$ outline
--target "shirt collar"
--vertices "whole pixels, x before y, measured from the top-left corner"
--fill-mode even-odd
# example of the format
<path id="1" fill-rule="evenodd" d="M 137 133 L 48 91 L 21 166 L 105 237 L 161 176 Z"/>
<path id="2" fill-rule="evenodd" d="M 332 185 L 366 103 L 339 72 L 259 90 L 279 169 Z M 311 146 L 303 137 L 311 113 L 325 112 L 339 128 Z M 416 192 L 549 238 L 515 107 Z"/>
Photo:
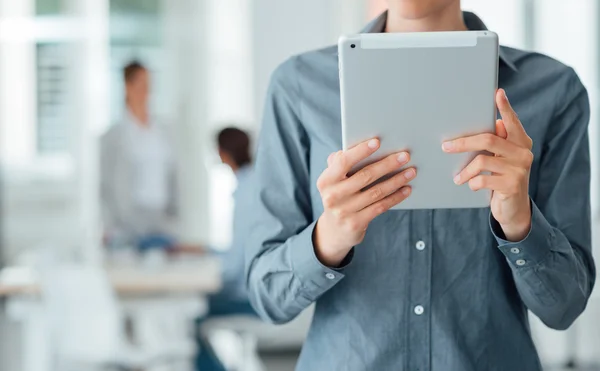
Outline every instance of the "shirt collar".
<path id="1" fill-rule="evenodd" d="M 128 108 L 126 108 L 123 117 L 124 122 L 129 126 L 138 129 L 149 129 L 154 128 L 154 126 L 152 118 L 149 118 L 148 125 L 144 127 Z"/>
<path id="2" fill-rule="evenodd" d="M 364 33 L 379 33 L 384 32 L 387 20 L 387 11 L 386 11 L 370 22 L 361 32 Z M 469 30 L 487 30 L 487 28 L 481 19 L 473 13 L 464 11 L 463 16 L 466 25 Z M 499 48 L 499 59 L 505 64 L 513 70 L 517 72 L 517 68 L 509 56 L 508 56 L 503 48 Z"/>

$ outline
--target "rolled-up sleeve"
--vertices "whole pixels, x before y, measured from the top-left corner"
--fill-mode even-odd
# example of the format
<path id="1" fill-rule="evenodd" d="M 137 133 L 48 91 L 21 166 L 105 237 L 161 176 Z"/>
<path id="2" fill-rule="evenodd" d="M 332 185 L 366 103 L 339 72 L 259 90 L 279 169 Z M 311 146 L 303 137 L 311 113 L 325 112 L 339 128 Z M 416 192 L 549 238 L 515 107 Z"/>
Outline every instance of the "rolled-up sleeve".
<path id="1" fill-rule="evenodd" d="M 590 173 L 590 156 L 588 138 L 588 127 L 590 111 L 587 92 L 574 72 L 569 69 L 569 76 L 564 95 L 543 147 L 539 173 L 538 189 L 533 190 L 531 203 L 532 217 L 531 228 L 528 235 L 520 242 L 507 242 L 497 221 L 491 215 L 490 225 L 498 243 L 499 249 L 504 253 L 511 268 L 516 285 L 524 304 L 548 326 L 557 329 L 567 329 L 585 308 L 595 282 L 595 268 L 591 248 Z"/>
<path id="2" fill-rule="evenodd" d="M 267 98 L 257 152 L 255 168 L 255 191 L 252 212 L 252 224 L 246 256 L 246 274 L 248 294 L 252 305 L 263 319 L 277 323 L 283 323 L 292 319 L 344 277 L 343 269 L 331 269 L 321 264 L 315 255 L 313 243 L 313 231 L 316 224 L 313 220 L 310 196 L 309 145 L 308 136 L 301 122 L 301 101 L 296 79 L 295 62 L 293 58 L 280 66 L 272 76 Z"/>

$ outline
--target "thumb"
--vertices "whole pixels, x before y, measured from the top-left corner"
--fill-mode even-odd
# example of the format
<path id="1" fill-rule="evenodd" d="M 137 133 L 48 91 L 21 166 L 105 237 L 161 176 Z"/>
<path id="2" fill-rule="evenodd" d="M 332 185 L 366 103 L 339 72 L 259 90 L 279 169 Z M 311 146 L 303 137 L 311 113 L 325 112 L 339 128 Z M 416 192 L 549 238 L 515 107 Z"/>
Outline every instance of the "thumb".
<path id="1" fill-rule="evenodd" d="M 496 121 L 496 135 L 504 139 L 507 139 L 508 135 L 506 128 L 504 124 L 503 120 L 500 119 Z"/>
<path id="2" fill-rule="evenodd" d="M 499 111 L 501 115 L 505 130 L 514 140 L 526 134 L 524 129 L 516 113 L 508 100 L 506 93 L 503 89 L 498 89 L 496 96 L 496 103 Z"/>

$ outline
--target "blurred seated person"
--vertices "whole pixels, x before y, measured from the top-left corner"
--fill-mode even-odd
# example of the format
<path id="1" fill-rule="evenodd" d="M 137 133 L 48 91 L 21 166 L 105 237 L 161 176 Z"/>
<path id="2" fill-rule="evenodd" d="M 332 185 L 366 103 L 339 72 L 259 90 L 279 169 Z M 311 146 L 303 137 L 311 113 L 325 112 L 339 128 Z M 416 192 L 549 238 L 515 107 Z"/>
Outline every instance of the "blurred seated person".
<path id="1" fill-rule="evenodd" d="M 245 285 L 245 243 L 247 239 L 247 230 L 248 220 L 252 217 L 250 206 L 252 191 L 252 181 L 253 169 L 251 164 L 250 145 L 250 139 L 247 133 L 237 128 L 229 127 L 220 131 L 217 137 L 218 152 L 222 162 L 230 167 L 237 179 L 237 185 L 233 195 L 234 202 L 233 219 L 233 233 L 231 246 L 228 250 L 220 254 L 221 259 L 223 288 L 219 293 L 209 296 L 208 301 L 208 311 L 206 315 L 198 320 L 198 325 L 211 317 L 237 315 L 245 315 L 256 316 L 255 312 L 248 301 Z M 220 371 L 225 369 L 213 353 L 207 341 L 200 336 L 200 350 L 197 360 L 197 370 Z"/>
<path id="2" fill-rule="evenodd" d="M 247 228 L 248 220 L 251 216 L 249 209 L 252 193 L 252 177 L 253 171 L 251 163 L 250 146 L 250 139 L 248 134 L 240 129 L 229 127 L 220 131 L 217 137 L 218 152 L 222 162 L 230 167 L 236 177 L 237 185 L 233 194 L 234 206 L 233 215 L 232 242 L 230 248 L 221 254 L 222 262 L 222 272 L 223 288 L 220 293 L 210 298 L 210 303 L 209 315 L 219 315 L 249 313 L 254 313 L 248 301 L 245 286 L 245 242 L 247 238 Z"/>
<path id="3" fill-rule="evenodd" d="M 177 221 L 177 191 L 176 178 L 177 174 L 172 139 L 166 129 L 158 124 L 149 114 L 148 103 L 150 84 L 149 70 L 139 62 L 132 62 L 123 69 L 126 107 L 121 120 L 110 128 L 101 139 L 100 149 L 101 193 L 105 239 L 108 246 L 118 247 L 131 246 L 143 250 L 154 248 L 172 248 L 175 244 Z"/>

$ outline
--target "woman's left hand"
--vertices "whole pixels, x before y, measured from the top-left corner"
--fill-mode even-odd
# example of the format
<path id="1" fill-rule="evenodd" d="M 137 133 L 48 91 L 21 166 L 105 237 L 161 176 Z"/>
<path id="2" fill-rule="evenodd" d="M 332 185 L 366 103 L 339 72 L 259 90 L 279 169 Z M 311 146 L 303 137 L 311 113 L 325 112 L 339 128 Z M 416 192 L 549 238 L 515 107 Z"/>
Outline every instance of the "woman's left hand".
<path id="1" fill-rule="evenodd" d="M 467 183 L 472 190 L 488 189 L 492 191 L 491 208 L 492 215 L 500 225 L 507 240 L 515 242 L 521 240 L 527 236 L 531 225 L 531 207 L 528 192 L 530 170 L 533 162 L 532 141 L 526 132 L 517 115 L 511 106 L 504 90 L 500 88 L 496 94 L 496 103 L 502 118 L 496 122 L 496 135 L 489 133 L 465 137 L 443 143 L 442 148 L 446 153 L 455 153 L 487 151 L 493 155 L 480 154 L 476 157 L 454 178 L 454 182 L 459 185 Z M 481 172 L 491 172 L 487 175 Z"/>

